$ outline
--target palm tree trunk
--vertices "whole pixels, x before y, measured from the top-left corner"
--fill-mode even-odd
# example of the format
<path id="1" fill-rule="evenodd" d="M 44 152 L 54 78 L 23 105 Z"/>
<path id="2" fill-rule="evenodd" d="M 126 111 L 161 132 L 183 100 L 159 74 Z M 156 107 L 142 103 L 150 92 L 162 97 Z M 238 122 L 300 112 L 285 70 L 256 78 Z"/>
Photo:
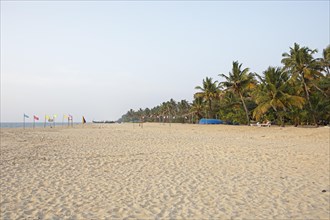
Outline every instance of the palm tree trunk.
<path id="1" fill-rule="evenodd" d="M 245 111 L 247 120 L 247 125 L 250 125 L 249 114 L 246 106 L 242 95 L 240 91 L 239 93 L 240 97 Z"/>
<path id="2" fill-rule="evenodd" d="M 212 103 L 210 102 L 212 102 L 210 98 L 209 103 L 209 109 L 208 114 L 209 112 L 208 117 L 211 118 L 211 109 Z"/>
<path id="3" fill-rule="evenodd" d="M 317 126 L 317 124 L 315 116 L 313 113 L 313 110 L 312 105 L 310 101 L 310 96 L 308 90 L 307 85 L 305 81 L 304 74 L 302 78 L 302 79 L 304 87 L 304 91 L 305 91 L 306 98 L 308 102 L 310 110 L 310 114 L 311 113 L 314 124 Z"/>
<path id="4" fill-rule="evenodd" d="M 279 117 L 280 118 L 281 126 L 281 127 L 285 127 L 284 118 L 281 114 Z"/>
<path id="5" fill-rule="evenodd" d="M 329 96 L 325 93 L 327 92 L 325 92 L 314 83 L 312 81 L 313 86 L 326 97 L 327 97 Z"/>

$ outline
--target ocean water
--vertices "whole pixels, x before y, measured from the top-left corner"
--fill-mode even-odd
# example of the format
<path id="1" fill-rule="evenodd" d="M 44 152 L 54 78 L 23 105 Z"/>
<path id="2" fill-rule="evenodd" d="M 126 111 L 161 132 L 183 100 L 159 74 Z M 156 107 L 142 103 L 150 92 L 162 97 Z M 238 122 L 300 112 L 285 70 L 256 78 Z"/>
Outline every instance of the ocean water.
<path id="1" fill-rule="evenodd" d="M 24 126 L 23 122 L 0 122 L 0 128 L 23 128 Z M 47 122 L 46 125 L 46 127 L 65 127 L 65 126 L 68 127 L 68 123 L 67 122 L 65 123 L 60 122 L 52 123 Z M 36 128 L 44 127 L 45 126 L 44 122 L 36 122 L 35 125 Z M 25 122 L 25 128 L 33 128 L 33 122 Z M 81 123 L 73 123 L 73 126 L 79 124 Z M 70 125 L 71 127 L 71 124 Z"/>

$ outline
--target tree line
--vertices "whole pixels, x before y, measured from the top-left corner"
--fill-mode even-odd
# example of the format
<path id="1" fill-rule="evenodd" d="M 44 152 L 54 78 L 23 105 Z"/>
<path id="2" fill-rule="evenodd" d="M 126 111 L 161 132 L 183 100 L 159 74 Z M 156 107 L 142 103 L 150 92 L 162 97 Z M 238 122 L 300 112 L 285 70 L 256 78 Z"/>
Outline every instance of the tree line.
<path id="1" fill-rule="evenodd" d="M 253 121 L 263 121 L 267 120 L 282 126 L 289 124 L 297 126 L 309 124 L 312 125 L 329 124 L 330 118 L 330 45 L 323 49 L 321 57 L 317 58 L 314 57 L 318 50 L 306 47 L 302 47 L 295 42 L 288 52 L 283 53 L 281 62 L 284 66 L 276 67 L 269 66 L 262 74 L 250 72 L 249 68 L 245 67 L 237 61 L 233 61 L 231 71 L 227 74 L 218 74 L 225 80 L 220 82 L 209 77 L 204 78 L 201 86 L 195 86 L 196 91 L 192 104 L 185 100 L 177 102 L 172 99 L 150 109 L 149 108 L 136 110 L 131 109 L 121 117 L 120 121 L 127 122 L 135 121 L 154 122 L 166 122 L 195 123 L 202 118 L 217 118 L 229 123 L 249 124 Z"/>

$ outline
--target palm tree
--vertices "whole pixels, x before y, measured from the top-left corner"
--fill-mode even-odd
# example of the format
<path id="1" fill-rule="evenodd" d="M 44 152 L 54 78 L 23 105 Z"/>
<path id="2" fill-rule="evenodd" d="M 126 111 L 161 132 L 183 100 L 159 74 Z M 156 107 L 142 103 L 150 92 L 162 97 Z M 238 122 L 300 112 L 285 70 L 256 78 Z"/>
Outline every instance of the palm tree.
<path id="1" fill-rule="evenodd" d="M 220 118 L 229 122 L 238 123 L 245 123 L 246 118 L 244 109 L 242 109 L 242 104 L 240 99 L 237 95 L 230 91 L 226 91 L 223 95 L 221 99 L 220 107 L 219 112 Z"/>
<path id="2" fill-rule="evenodd" d="M 189 102 L 186 100 L 180 100 L 182 101 L 178 102 L 178 111 L 180 115 L 181 115 L 185 114 L 189 112 L 190 106 Z"/>
<path id="3" fill-rule="evenodd" d="M 243 105 L 246 116 L 247 123 L 249 126 L 250 122 L 249 112 L 246 106 L 244 99 L 244 94 L 246 90 L 253 87 L 254 83 L 254 75 L 251 73 L 249 73 L 249 68 L 244 68 L 246 69 L 241 70 L 242 64 L 239 64 L 237 60 L 233 62 L 232 72 L 229 72 L 229 77 L 224 74 L 219 74 L 219 76 L 223 76 L 226 80 L 225 82 L 221 82 L 221 84 L 225 86 L 227 91 L 231 91 L 239 96 Z"/>
<path id="4" fill-rule="evenodd" d="M 135 111 L 132 109 L 130 109 L 126 114 L 122 116 L 122 121 L 127 122 L 132 121 L 135 115 Z"/>
<path id="5" fill-rule="evenodd" d="M 163 122 L 165 122 L 165 118 L 166 119 L 169 112 L 168 109 L 168 104 L 167 102 L 163 102 L 160 106 L 160 114 L 162 117 Z"/>
<path id="6" fill-rule="evenodd" d="M 330 45 L 328 45 L 323 51 L 322 56 L 323 54 L 323 57 L 317 60 L 321 61 L 320 62 L 321 66 L 328 77 L 329 75 L 330 77 Z"/>
<path id="7" fill-rule="evenodd" d="M 190 112 L 197 117 L 197 120 L 201 119 L 203 115 L 203 111 L 205 103 L 203 97 L 196 97 L 193 102 L 190 109 Z"/>
<path id="8" fill-rule="evenodd" d="M 255 101 L 258 106 L 254 109 L 253 115 L 258 121 L 268 110 L 273 109 L 276 113 L 277 117 L 281 120 L 281 126 L 284 126 L 284 113 L 290 108 L 294 106 L 300 109 L 302 108 L 305 101 L 303 97 L 298 96 L 289 94 L 290 87 L 288 85 L 289 76 L 287 72 L 284 71 L 280 68 L 269 67 L 264 73 L 263 71 L 264 77 L 257 75 L 261 82 L 257 90 L 253 91 L 253 96 L 255 97 Z"/>
<path id="9" fill-rule="evenodd" d="M 203 83 L 202 87 L 200 86 L 196 86 L 195 89 L 197 89 L 201 90 L 201 92 L 197 92 L 194 96 L 195 98 L 202 97 L 208 104 L 208 117 L 214 117 L 210 114 L 212 114 L 212 101 L 218 97 L 218 93 L 219 91 L 218 86 L 218 82 L 216 81 L 214 81 L 214 83 L 212 78 L 205 77 L 207 78 L 203 79 Z"/>
<path id="10" fill-rule="evenodd" d="M 310 98 L 310 92 L 311 86 L 319 90 L 321 89 L 316 86 L 317 85 L 313 82 L 322 76 L 320 66 L 317 61 L 318 60 L 313 58 L 313 54 L 317 53 L 317 50 L 312 50 L 307 47 L 300 47 L 299 44 L 295 43 L 293 48 L 290 47 L 290 53 L 283 53 L 281 57 L 284 57 L 281 62 L 285 65 L 284 68 L 292 73 L 292 79 L 297 82 L 303 87 L 304 95 L 307 101 L 311 115 L 315 125 L 316 123 L 316 118 L 314 117 L 312 104 Z"/>

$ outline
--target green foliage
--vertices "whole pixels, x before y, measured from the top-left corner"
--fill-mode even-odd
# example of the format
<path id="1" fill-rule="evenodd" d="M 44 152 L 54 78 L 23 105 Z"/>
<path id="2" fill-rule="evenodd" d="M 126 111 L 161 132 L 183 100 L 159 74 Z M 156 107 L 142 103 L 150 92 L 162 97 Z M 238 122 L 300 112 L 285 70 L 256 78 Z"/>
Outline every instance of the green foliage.
<path id="1" fill-rule="evenodd" d="M 197 123 L 200 118 L 218 118 L 232 123 L 249 124 L 251 119 L 254 119 L 261 122 L 267 120 L 279 125 L 291 124 L 296 126 L 307 124 L 322 124 L 330 122 L 330 45 L 324 49 L 321 58 L 314 58 L 314 54 L 318 51 L 299 46 L 296 42 L 293 47 L 287 52 L 282 54 L 282 61 L 283 67 L 269 67 L 260 75 L 249 72 L 249 68 L 242 68 L 242 64 L 237 61 L 232 63 L 232 69 L 228 75 L 222 74 L 218 75 L 225 78 L 224 82 L 219 83 L 208 76 L 203 81 L 202 86 L 194 87 L 199 91 L 194 94 L 194 99 L 192 104 L 185 100 L 177 102 L 172 99 L 157 106 L 152 108 L 140 109 L 136 111 L 131 108 L 119 121 L 128 122 L 137 121 L 154 122 Z"/>
<path id="2" fill-rule="evenodd" d="M 147 108 L 143 109 L 140 108 L 140 109 L 136 111 L 132 110 L 132 109 L 125 114 L 121 117 L 120 121 L 125 122 L 134 122 L 138 121 L 149 122 L 180 122 L 184 123 L 188 121 L 188 117 L 187 119 L 186 116 L 187 114 L 189 117 L 189 112 L 191 108 L 191 104 L 187 101 L 186 100 L 182 100 L 179 102 L 174 101 L 176 100 L 171 99 L 170 100 L 159 105 L 151 109 Z"/>
<path id="3" fill-rule="evenodd" d="M 204 108 L 207 113 L 208 118 L 212 118 L 214 117 L 213 113 L 212 102 L 218 98 L 219 91 L 218 82 L 216 81 L 214 81 L 214 83 L 212 78 L 205 77 L 207 78 L 203 79 L 203 84 L 201 88 L 201 86 L 197 86 L 194 88 L 200 90 L 200 92 L 195 93 L 194 97 L 197 98 L 203 98 L 203 99 L 207 104 L 208 105 L 204 105 Z"/>
<path id="4" fill-rule="evenodd" d="M 257 76 L 261 81 L 257 88 L 253 93 L 254 99 L 257 105 L 253 112 L 253 116 L 256 120 L 260 120 L 262 116 L 272 108 L 276 114 L 277 118 L 275 119 L 279 119 L 282 125 L 284 125 L 285 112 L 290 111 L 292 107 L 296 107 L 301 110 L 305 101 L 302 97 L 295 95 L 290 94 L 290 88 L 291 88 L 288 84 L 289 77 L 288 73 L 284 71 L 280 68 L 269 67 L 263 74 L 264 76 Z"/>
<path id="5" fill-rule="evenodd" d="M 315 83 L 317 81 L 323 76 L 321 72 L 323 68 L 322 67 L 320 62 L 312 56 L 318 51 L 316 49 L 312 50 L 307 47 L 300 47 L 300 44 L 295 43 L 293 48 L 290 48 L 290 53 L 283 53 L 281 57 L 284 57 L 281 62 L 284 64 L 284 68 L 291 73 L 291 79 L 298 85 L 300 85 L 304 92 L 304 96 L 308 105 L 307 106 L 310 116 L 313 120 L 313 123 L 316 124 L 317 122 L 316 118 L 314 115 L 315 112 L 313 111 L 314 107 L 310 99 L 310 92 L 313 87 L 317 87 Z"/>
<path id="6" fill-rule="evenodd" d="M 254 74 L 250 73 L 249 72 L 249 68 L 246 68 L 242 70 L 241 69 L 242 64 L 239 64 L 238 61 L 234 61 L 236 62 L 233 62 L 232 72 L 229 72 L 229 77 L 224 74 L 222 74 L 218 75 L 223 77 L 227 80 L 223 82 L 220 83 L 226 88 L 226 91 L 229 91 L 239 95 L 242 104 L 245 111 L 246 117 L 246 122 L 249 126 L 250 122 L 250 117 L 249 112 L 244 99 L 246 99 L 248 95 L 250 89 L 254 88 L 255 79 L 254 78 Z"/>
<path id="7" fill-rule="evenodd" d="M 322 71 L 326 76 L 330 76 L 330 45 L 329 45 L 323 50 L 322 55 L 322 57 L 317 59 L 318 63 L 319 61 L 319 66 Z"/>

